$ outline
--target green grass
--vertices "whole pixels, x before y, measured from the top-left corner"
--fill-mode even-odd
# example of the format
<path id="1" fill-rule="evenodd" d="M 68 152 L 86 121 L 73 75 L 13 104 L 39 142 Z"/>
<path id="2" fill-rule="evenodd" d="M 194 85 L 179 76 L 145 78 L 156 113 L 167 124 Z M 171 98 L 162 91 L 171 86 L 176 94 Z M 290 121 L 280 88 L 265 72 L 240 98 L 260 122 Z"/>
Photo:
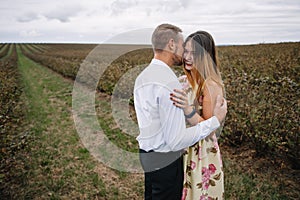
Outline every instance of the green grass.
<path id="1" fill-rule="evenodd" d="M 32 199 L 36 198 L 49 199 L 74 198 L 86 198 L 91 199 L 96 198 L 108 198 L 112 197 L 117 199 L 120 193 L 118 188 L 113 185 L 108 187 L 99 175 L 96 169 L 100 164 L 91 157 L 88 150 L 82 145 L 76 132 L 71 115 L 71 108 L 72 98 L 71 93 L 73 85 L 68 81 L 64 80 L 61 76 L 54 73 L 48 69 L 35 63 L 22 55 L 18 47 L 19 63 L 19 68 L 23 78 L 24 90 L 28 107 L 27 119 L 32 122 L 32 130 L 35 140 L 30 146 L 31 156 L 28 164 L 30 167 L 26 173 L 28 184 L 22 194 L 19 194 L 18 198 L 26 197 Z M 110 172 L 112 170 L 106 169 Z"/>
<path id="2" fill-rule="evenodd" d="M 269 174 L 256 174 L 256 172 L 248 169 L 238 165 L 238 162 L 230 159 L 223 159 L 224 166 L 225 168 L 224 172 L 225 176 L 225 199 L 240 199 L 245 200 L 243 199 L 256 200 L 275 200 L 294 199 L 286 195 L 284 190 L 286 190 L 282 184 L 276 177 Z M 262 178 L 265 177 L 265 179 Z"/>
<path id="3" fill-rule="evenodd" d="M 123 133 L 121 129 L 115 127 L 118 127 L 112 115 L 111 116 L 112 111 L 111 108 L 110 101 L 101 100 L 97 99 L 96 101 L 97 109 L 96 108 L 99 123 L 106 135 L 114 144 L 123 149 L 127 151 L 134 152 L 138 152 L 138 144 L 135 138 L 135 137 L 128 135 Z"/>

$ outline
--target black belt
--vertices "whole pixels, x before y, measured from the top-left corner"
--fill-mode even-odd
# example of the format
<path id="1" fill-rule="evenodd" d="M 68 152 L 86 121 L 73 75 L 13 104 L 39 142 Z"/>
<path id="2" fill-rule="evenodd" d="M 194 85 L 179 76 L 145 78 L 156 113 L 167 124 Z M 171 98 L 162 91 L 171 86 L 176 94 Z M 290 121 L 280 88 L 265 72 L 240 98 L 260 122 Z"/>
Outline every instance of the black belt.
<path id="1" fill-rule="evenodd" d="M 179 159 L 180 159 L 180 163 L 181 161 L 183 152 L 182 150 L 178 151 L 166 152 L 156 152 L 152 150 L 148 151 L 147 151 L 140 149 L 140 160 L 143 168 L 145 172 L 149 172 L 161 169 L 171 164 Z"/>

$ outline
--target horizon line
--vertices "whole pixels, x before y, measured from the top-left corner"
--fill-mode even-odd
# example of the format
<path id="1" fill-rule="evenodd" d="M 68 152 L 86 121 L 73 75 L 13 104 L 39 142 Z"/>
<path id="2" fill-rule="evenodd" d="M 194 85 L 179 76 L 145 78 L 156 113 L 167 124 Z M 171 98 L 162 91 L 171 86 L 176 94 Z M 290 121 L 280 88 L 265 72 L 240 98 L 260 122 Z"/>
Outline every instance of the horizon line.
<path id="1" fill-rule="evenodd" d="M 104 43 L 106 42 L 101 43 L 93 42 L 76 42 L 78 41 L 68 42 L 69 41 L 62 42 L 56 41 L 58 42 L 49 42 L 51 41 L 43 42 L 24 42 L 14 42 L 10 41 L 10 42 L 5 41 L 0 41 L 0 44 L 76 44 L 89 45 L 87 44 L 96 45 L 102 45 L 100 44 L 107 45 L 141 45 L 150 46 L 153 44 L 149 43 L 110 43 L 112 42 Z M 273 44 L 292 43 L 299 43 L 300 41 L 300 40 L 298 41 L 290 41 L 272 42 L 268 42 L 250 43 L 236 43 L 220 44 L 216 44 L 216 46 L 237 46 L 250 45 L 269 44 Z"/>

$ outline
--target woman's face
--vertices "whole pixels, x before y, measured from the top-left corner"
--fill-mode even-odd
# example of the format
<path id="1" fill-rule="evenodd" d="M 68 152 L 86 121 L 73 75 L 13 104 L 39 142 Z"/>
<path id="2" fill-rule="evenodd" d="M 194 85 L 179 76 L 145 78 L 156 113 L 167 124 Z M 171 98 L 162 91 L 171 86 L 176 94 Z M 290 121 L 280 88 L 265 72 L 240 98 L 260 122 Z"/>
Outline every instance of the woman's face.
<path id="1" fill-rule="evenodd" d="M 190 40 L 186 43 L 185 47 L 183 57 L 185 65 L 184 66 L 186 70 L 191 70 L 193 68 L 194 52 L 191 40 Z"/>

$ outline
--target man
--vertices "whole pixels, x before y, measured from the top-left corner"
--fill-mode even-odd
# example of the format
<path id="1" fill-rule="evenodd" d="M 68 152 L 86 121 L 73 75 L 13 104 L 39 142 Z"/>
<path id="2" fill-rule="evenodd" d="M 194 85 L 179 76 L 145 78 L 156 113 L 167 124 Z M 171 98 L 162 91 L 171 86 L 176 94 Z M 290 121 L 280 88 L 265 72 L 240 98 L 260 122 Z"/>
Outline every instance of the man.
<path id="1" fill-rule="evenodd" d="M 134 91 L 134 101 L 140 133 L 137 139 L 139 143 L 141 163 L 145 172 L 145 200 L 172 200 L 181 199 L 181 194 L 183 182 L 183 175 L 182 150 L 190 146 L 203 139 L 220 126 L 220 121 L 224 120 L 227 110 L 227 105 L 225 100 L 218 99 L 214 112 L 215 116 L 190 128 L 186 128 L 185 121 L 185 117 L 190 118 L 195 114 L 194 109 L 189 115 L 184 115 L 182 109 L 175 107 L 169 97 L 174 88 L 180 88 L 181 86 L 176 76 L 170 67 L 182 64 L 183 44 L 183 38 L 181 29 L 173 25 L 167 24 L 162 24 L 157 27 L 153 33 L 152 38 L 152 44 L 154 52 L 154 57 L 151 62 L 140 75 L 136 79 Z"/>

